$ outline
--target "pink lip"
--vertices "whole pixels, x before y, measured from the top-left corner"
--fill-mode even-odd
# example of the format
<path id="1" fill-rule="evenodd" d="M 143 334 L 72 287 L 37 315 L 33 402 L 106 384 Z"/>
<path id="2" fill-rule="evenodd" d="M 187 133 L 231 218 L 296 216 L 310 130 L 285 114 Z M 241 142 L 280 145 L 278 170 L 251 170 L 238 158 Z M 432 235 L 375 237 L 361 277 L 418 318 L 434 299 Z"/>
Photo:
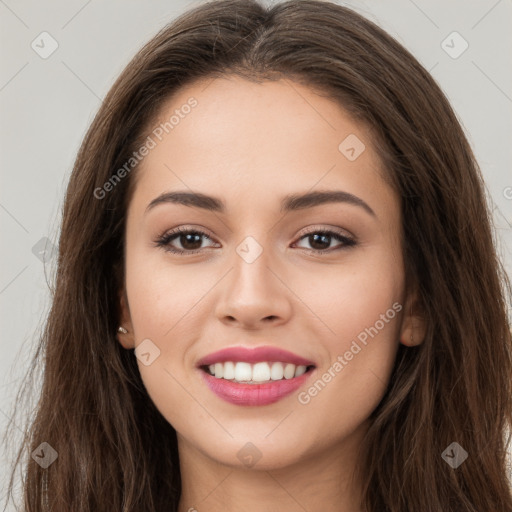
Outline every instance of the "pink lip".
<path id="1" fill-rule="evenodd" d="M 250 363 L 265 362 L 274 362 L 291 363 L 296 365 L 315 366 L 314 362 L 305 359 L 288 351 L 270 346 L 263 346 L 250 349 L 243 347 L 230 347 L 213 353 L 206 356 L 198 361 L 197 367 L 206 366 L 217 363 L 229 361 L 236 362 L 246 362 Z"/>
<path id="2" fill-rule="evenodd" d="M 297 377 L 270 382 L 262 384 L 242 384 L 215 377 L 202 370 L 201 374 L 207 385 L 217 396 L 232 404 L 250 406 L 261 406 L 270 404 L 276 402 L 297 390 L 310 376 L 315 370 L 313 369 Z"/>

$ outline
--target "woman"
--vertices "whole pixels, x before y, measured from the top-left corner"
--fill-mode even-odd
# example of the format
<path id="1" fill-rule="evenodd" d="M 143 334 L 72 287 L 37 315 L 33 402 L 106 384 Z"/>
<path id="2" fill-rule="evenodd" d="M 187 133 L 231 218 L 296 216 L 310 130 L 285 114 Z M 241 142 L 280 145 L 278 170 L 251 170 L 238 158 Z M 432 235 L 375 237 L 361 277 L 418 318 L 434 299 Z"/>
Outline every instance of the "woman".
<path id="1" fill-rule="evenodd" d="M 23 506 L 26 511 L 300 510 L 365 511 L 512 511 L 512 499 L 506 471 L 507 428 L 511 425 L 511 335 L 505 307 L 511 288 L 493 246 L 491 221 L 478 164 L 449 103 L 432 78 L 408 52 L 381 29 L 348 8 L 316 0 L 289 1 L 266 8 L 254 1 L 220 0 L 193 9 L 162 30 L 132 60 L 107 95 L 81 146 L 66 194 L 54 299 L 41 346 L 45 355 L 44 384 L 36 415 L 20 457 L 28 450 Z"/>

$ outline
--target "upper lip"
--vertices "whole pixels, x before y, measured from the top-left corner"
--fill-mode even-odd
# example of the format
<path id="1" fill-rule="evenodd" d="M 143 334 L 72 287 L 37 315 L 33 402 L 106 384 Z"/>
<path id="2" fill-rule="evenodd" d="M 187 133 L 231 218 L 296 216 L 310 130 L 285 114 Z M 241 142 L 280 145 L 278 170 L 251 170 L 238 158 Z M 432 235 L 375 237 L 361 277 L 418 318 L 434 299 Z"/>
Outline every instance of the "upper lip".
<path id="1" fill-rule="evenodd" d="M 229 347 L 212 353 L 200 359 L 197 364 L 198 367 L 229 361 L 236 362 L 246 362 L 250 363 L 265 362 L 276 362 L 291 363 L 297 365 L 314 366 L 314 362 L 306 359 L 286 350 L 270 346 L 263 346 L 251 348 L 239 346 L 237 347 Z"/>

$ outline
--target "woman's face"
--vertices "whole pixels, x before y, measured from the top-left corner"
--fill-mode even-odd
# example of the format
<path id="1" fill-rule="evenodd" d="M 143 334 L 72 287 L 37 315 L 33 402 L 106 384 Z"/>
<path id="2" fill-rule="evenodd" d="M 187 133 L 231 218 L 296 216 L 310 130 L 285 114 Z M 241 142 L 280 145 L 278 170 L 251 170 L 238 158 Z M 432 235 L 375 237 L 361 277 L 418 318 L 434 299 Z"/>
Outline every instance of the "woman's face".
<path id="1" fill-rule="evenodd" d="M 224 464 L 265 468 L 283 467 L 322 453 L 347 452 L 367 427 L 367 419 L 384 395 L 400 339 L 407 343 L 412 333 L 404 290 L 404 267 L 401 254 L 399 197 L 381 177 L 382 170 L 366 128 L 353 122 L 339 106 L 302 85 L 286 80 L 257 84 L 233 77 L 199 82 L 180 90 L 166 105 L 147 140 L 145 155 L 136 171 L 138 180 L 127 215 L 126 240 L 126 295 L 121 322 L 130 332 L 119 339 L 125 348 L 135 348 L 142 379 L 154 404 L 178 433 L 181 457 L 185 450 Z"/>

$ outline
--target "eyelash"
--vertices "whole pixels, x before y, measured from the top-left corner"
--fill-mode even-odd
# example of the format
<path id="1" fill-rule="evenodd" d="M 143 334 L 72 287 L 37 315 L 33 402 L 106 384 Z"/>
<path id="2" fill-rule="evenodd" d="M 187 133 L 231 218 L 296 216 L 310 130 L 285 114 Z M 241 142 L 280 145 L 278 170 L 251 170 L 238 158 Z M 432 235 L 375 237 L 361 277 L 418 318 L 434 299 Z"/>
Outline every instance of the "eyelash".
<path id="1" fill-rule="evenodd" d="M 185 250 L 173 248 L 169 245 L 172 240 L 184 234 L 194 234 L 202 236 L 213 241 L 208 235 L 208 234 L 200 230 L 180 227 L 172 231 L 165 233 L 155 240 L 155 246 L 161 248 L 167 252 L 177 254 L 182 256 L 195 254 L 201 252 L 204 248 L 192 250 Z M 338 241 L 344 243 L 340 247 L 333 249 L 309 249 L 301 248 L 311 253 L 318 254 L 324 254 L 336 251 L 337 250 L 347 249 L 356 245 L 356 241 L 335 231 L 320 229 L 316 229 L 303 234 L 299 239 L 299 241 L 308 236 L 315 234 L 326 235 L 330 236 Z"/>

